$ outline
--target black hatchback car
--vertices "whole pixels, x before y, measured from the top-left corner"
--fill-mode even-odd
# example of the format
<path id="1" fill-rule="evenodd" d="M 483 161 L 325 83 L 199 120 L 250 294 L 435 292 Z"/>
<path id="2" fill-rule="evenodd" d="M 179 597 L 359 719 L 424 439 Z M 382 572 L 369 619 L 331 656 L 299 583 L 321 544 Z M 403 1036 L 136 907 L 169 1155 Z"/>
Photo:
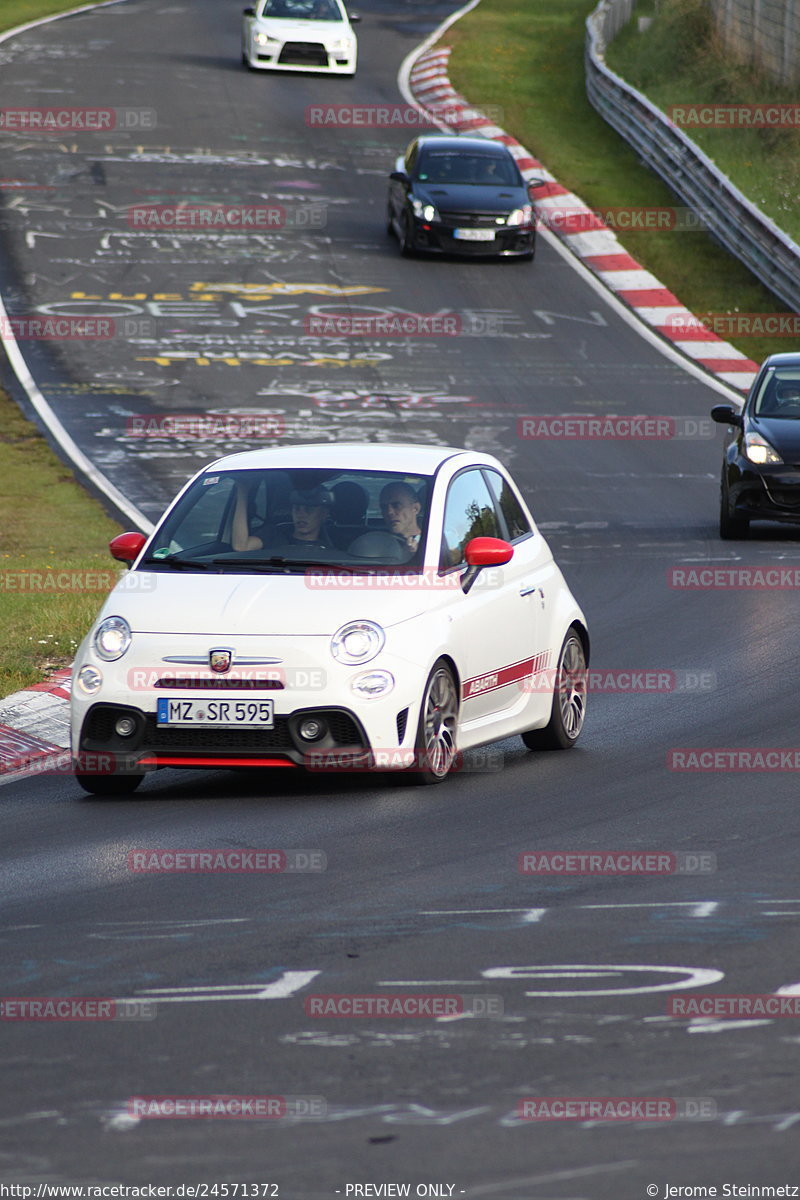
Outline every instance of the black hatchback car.
<path id="1" fill-rule="evenodd" d="M 721 479 L 720 536 L 726 539 L 747 537 L 751 520 L 759 520 L 800 523 L 800 352 L 770 355 L 762 365 L 740 412 L 728 405 L 717 405 L 710 411 L 714 421 L 734 427 L 734 435 L 726 447 Z"/>
<path id="2" fill-rule="evenodd" d="M 526 184 L 510 151 L 505 145 L 478 138 L 424 134 L 414 139 L 390 176 L 387 209 L 387 230 L 397 235 L 404 256 L 419 250 L 471 256 L 514 256 L 532 259 L 535 251 L 535 217 L 531 202 L 533 188 L 542 181 Z"/>

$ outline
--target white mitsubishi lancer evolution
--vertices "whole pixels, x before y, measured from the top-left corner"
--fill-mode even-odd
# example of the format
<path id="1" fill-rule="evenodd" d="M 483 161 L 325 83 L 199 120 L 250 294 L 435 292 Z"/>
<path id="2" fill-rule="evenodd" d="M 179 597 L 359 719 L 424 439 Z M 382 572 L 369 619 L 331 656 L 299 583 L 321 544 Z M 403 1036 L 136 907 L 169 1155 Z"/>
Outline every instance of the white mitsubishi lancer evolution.
<path id="1" fill-rule="evenodd" d="M 185 486 L 148 539 L 140 533 L 121 534 L 111 542 L 112 554 L 131 568 L 107 599 L 73 663 L 72 754 L 77 781 L 90 793 L 131 792 L 148 772 L 162 767 L 404 771 L 413 781 L 444 781 L 462 751 L 519 733 L 528 748 L 570 748 L 584 724 L 589 643 L 586 621 L 513 481 L 495 457 L 440 446 L 339 444 L 286 447 L 233 454 L 206 466 Z"/>
<path id="2" fill-rule="evenodd" d="M 250 69 L 273 70 L 297 70 L 355 75 L 357 62 L 357 40 L 351 24 L 361 19 L 354 14 L 349 17 L 342 0 L 259 0 L 243 11 L 242 38 L 242 60 Z"/>

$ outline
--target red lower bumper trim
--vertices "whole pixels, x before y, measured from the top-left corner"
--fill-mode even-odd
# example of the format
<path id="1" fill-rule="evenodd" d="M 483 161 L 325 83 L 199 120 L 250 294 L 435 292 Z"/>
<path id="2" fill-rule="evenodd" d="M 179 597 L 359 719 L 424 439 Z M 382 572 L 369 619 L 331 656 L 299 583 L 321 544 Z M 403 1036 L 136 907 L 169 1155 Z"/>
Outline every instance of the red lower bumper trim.
<path id="1" fill-rule="evenodd" d="M 296 768 L 298 765 L 287 759 L 277 758 L 187 755 L 183 756 L 174 755 L 157 754 L 142 758 L 138 761 L 138 765 L 142 767 L 190 766 L 211 767 L 269 767 Z"/>

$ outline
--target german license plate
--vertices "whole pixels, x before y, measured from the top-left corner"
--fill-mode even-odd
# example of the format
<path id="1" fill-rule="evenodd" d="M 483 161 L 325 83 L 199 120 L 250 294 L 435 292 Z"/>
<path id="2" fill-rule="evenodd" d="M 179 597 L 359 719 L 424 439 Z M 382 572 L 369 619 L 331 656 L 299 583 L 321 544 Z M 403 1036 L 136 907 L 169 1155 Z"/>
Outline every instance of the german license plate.
<path id="1" fill-rule="evenodd" d="M 272 728 L 274 724 L 274 700 L 236 700 L 178 699 L 167 697 L 159 697 L 157 703 L 157 726 L 230 726 Z"/>
<path id="2" fill-rule="evenodd" d="M 458 228 L 453 231 L 453 235 L 456 239 L 474 241 L 490 241 L 495 239 L 495 230 L 490 228 Z"/>

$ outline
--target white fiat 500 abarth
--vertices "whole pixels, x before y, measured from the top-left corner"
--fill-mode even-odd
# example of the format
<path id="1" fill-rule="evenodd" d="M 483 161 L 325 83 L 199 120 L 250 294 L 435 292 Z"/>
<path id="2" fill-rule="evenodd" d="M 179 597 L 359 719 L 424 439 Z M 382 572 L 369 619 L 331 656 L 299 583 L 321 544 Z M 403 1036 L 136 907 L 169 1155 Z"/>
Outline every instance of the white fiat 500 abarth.
<path id="1" fill-rule="evenodd" d="M 133 791 L 146 773 L 159 767 L 405 770 L 414 781 L 439 782 L 457 765 L 459 752 L 519 733 L 529 748 L 570 748 L 584 724 L 589 643 L 586 621 L 516 486 L 500 463 L 489 455 L 440 446 L 340 444 L 286 447 L 233 454 L 204 467 L 183 489 L 150 536 L 128 532 L 112 540 L 111 552 L 131 568 L 111 593 L 75 658 L 72 694 L 72 752 L 77 780 L 96 795 Z"/>

